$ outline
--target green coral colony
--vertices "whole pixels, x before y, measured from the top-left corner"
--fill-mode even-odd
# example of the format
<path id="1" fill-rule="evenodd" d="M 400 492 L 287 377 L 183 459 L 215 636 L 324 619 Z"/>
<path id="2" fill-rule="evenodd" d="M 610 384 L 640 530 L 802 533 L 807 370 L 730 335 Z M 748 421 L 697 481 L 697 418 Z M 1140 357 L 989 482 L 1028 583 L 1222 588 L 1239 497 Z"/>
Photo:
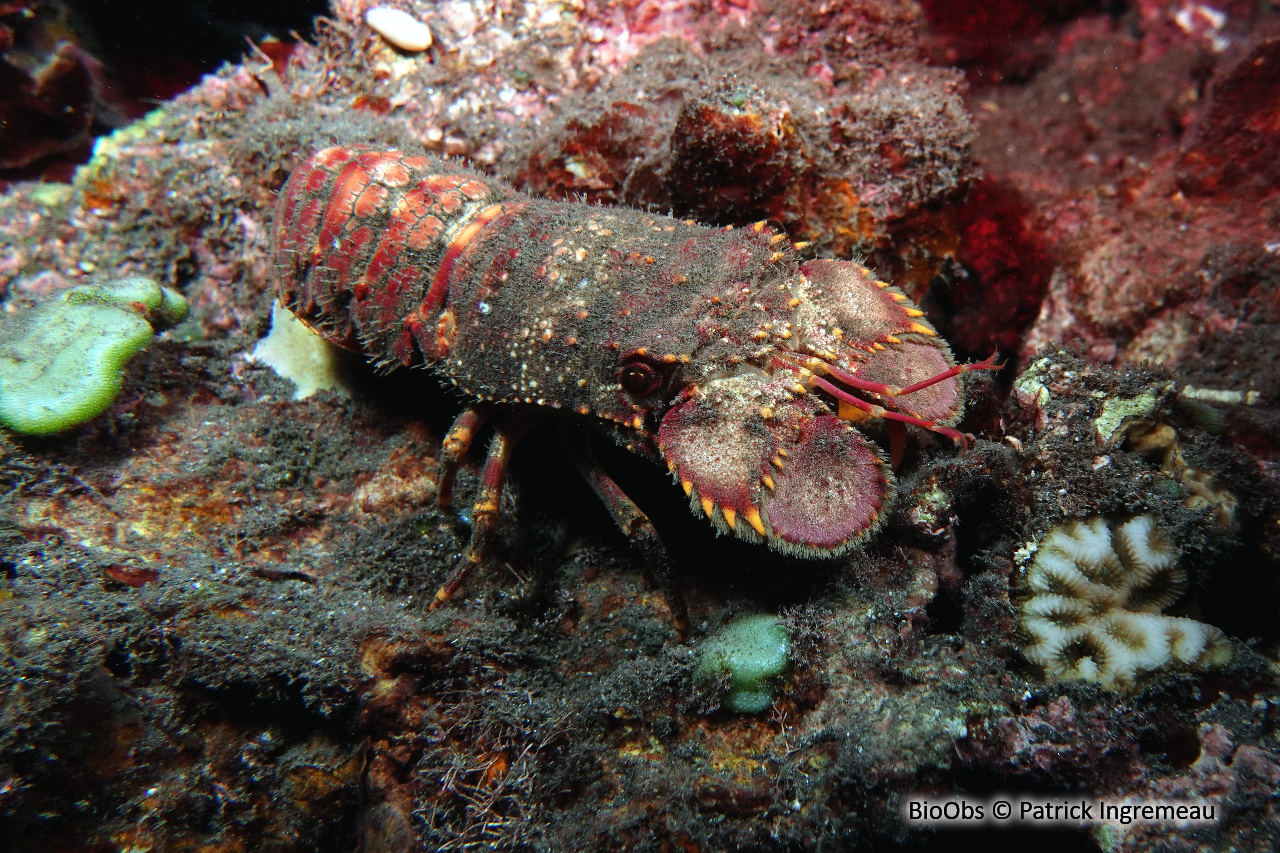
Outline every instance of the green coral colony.
<path id="1" fill-rule="evenodd" d="M 722 708 L 739 713 L 759 713 L 773 704 L 777 678 L 785 672 L 790 663 L 790 637 L 788 631 L 770 614 L 756 614 L 737 619 L 703 642 L 699 650 L 699 660 L 696 673 L 702 679 L 715 678 L 723 673 L 728 676 L 728 687 L 722 699 Z"/>
<path id="2" fill-rule="evenodd" d="M 181 321 L 188 313 L 188 303 L 180 294 L 149 279 L 134 277 L 103 284 L 80 285 L 50 296 L 29 309 L 0 322 L 0 423 L 14 431 L 30 434 L 51 434 L 71 428 L 106 411 L 120 389 L 124 364 L 153 339 L 156 329 Z"/>

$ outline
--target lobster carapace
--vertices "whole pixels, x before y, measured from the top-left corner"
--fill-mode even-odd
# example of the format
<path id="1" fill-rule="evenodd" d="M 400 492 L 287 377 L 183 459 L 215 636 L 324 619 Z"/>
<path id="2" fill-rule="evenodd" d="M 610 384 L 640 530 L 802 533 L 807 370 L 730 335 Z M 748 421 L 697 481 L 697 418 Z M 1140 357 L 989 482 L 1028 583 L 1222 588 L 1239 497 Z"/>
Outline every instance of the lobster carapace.
<path id="1" fill-rule="evenodd" d="M 559 409 L 575 462 L 621 526 L 645 551 L 671 597 L 668 559 L 650 522 L 596 463 L 575 425 L 606 421 L 627 448 L 665 463 L 683 486 L 695 513 L 703 513 L 721 530 L 793 554 L 818 557 L 842 553 L 879 527 L 893 492 L 893 478 L 880 449 L 850 425 L 871 417 L 916 425 L 965 442 L 953 425 L 963 412 L 962 372 L 993 367 L 992 360 L 958 367 L 946 346 L 908 298 L 853 261 L 803 260 L 789 240 L 764 225 L 718 229 L 649 213 L 530 198 L 491 178 L 431 156 L 341 146 L 321 151 L 294 172 L 280 196 L 272 239 L 280 302 L 329 339 L 387 365 L 425 363 L 471 399 L 445 439 L 437 499 L 449 504 L 455 468 L 480 424 L 493 417 L 497 429 L 484 471 L 469 550 L 436 599 L 447 600 L 489 547 L 508 459 L 515 442 L 539 416 Z M 671 600 L 677 623 L 683 622 L 683 606 Z"/>

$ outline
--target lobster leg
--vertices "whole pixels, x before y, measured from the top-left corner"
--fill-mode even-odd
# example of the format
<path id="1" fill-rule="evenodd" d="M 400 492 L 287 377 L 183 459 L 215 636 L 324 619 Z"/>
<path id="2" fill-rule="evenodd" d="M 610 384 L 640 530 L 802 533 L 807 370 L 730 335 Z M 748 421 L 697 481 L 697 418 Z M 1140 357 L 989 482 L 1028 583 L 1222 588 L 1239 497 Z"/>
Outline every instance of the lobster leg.
<path id="1" fill-rule="evenodd" d="M 443 442 L 437 482 L 437 505 L 444 510 L 452 505 L 453 488 L 460 460 L 468 451 L 476 431 L 488 419 L 489 413 L 469 406 L 460 413 L 450 428 Z"/>
<path id="2" fill-rule="evenodd" d="M 670 555 L 649 518 L 644 513 L 603 469 L 590 449 L 588 436 L 583 433 L 574 434 L 566 430 L 562 432 L 569 453 L 577 469 L 609 511 L 618 527 L 639 549 L 653 572 L 654 579 L 666 598 L 671 612 L 674 625 L 681 642 L 687 638 L 689 622 L 686 602 L 682 590 L 672 566 Z"/>
<path id="3" fill-rule="evenodd" d="M 499 425 L 490 445 L 477 498 L 473 507 L 472 535 L 466 552 L 453 570 L 447 582 L 440 588 L 430 606 L 432 610 L 451 599 L 471 571 L 487 557 L 497 525 L 503 487 L 512 451 L 531 424 L 523 420 L 513 420 Z M 460 420 L 467 416 L 465 411 Z"/>

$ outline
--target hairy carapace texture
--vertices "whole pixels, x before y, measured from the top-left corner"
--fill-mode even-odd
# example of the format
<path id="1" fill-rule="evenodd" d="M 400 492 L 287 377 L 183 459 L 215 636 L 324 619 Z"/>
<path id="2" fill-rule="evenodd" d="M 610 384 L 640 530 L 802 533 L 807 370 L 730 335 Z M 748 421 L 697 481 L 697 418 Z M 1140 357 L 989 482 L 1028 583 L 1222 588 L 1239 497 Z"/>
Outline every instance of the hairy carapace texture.
<path id="1" fill-rule="evenodd" d="M 560 410 L 565 419 L 610 421 L 626 447 L 667 464 L 699 511 L 721 529 L 794 555 L 838 555 L 878 527 L 892 495 L 892 476 L 880 449 L 851 425 L 871 417 L 913 424 L 965 441 L 952 426 L 962 414 L 961 372 L 993 364 L 956 366 L 948 348 L 906 296 L 852 261 L 803 260 L 786 237 L 763 225 L 717 229 L 654 214 L 531 198 L 479 173 L 431 156 L 348 147 L 321 150 L 293 174 L 279 200 L 273 240 L 279 296 L 283 304 L 327 338 L 383 364 L 427 364 L 473 400 L 445 441 L 445 465 L 454 465 L 481 420 L 494 416 L 499 425 L 480 503 L 496 501 L 506 460 L 519 431 L 502 423 L 529 423 L 534 412 Z M 626 532 L 657 540 L 647 521 L 586 453 L 577 454 L 579 465 Z M 471 563 L 482 557 L 483 542 L 472 541 Z"/>

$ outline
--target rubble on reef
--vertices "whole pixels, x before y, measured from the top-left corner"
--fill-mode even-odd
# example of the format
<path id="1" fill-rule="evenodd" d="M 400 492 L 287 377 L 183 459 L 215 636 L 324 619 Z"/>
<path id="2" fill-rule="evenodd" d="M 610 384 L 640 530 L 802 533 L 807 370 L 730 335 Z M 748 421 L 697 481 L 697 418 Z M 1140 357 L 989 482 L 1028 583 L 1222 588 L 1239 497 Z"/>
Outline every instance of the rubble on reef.
<path id="1" fill-rule="evenodd" d="M 1212 802 L 1220 815 L 1210 824 L 1107 823 L 1072 828 L 1059 849 L 1268 851 L 1280 832 L 1280 371 L 1280 180 L 1275 165 L 1276 11 L 1251 3 L 1059 3 L 1001 0 L 975 26 L 939 2 L 394 2 L 431 32 L 429 47 L 400 50 L 366 24 L 366 0 L 337 0 L 305 40 L 265 43 L 135 123 L 100 138 L 68 184 L 15 183 L 0 195 L 0 288 L 5 310 L 92 281 L 144 277 L 185 296 L 191 316 L 131 360 L 107 412 L 58 436 L 0 435 L 0 847 L 27 850 L 726 850 L 936 849 L 950 837 L 902 820 L 905 801 L 1012 792 Z M 534 194 L 668 210 L 719 227 L 769 219 L 815 257 L 860 258 L 907 291 L 964 359 L 1000 353 L 1004 372 L 966 375 L 968 450 L 913 429 L 896 470 L 897 499 L 878 534 L 841 559 L 807 562 L 713 533 L 662 471 L 603 441 L 595 450 L 673 550 L 693 619 L 684 643 L 646 566 L 577 475 L 552 430 L 534 431 L 514 461 L 492 556 L 451 604 L 427 607 L 469 541 L 471 518 L 435 506 L 441 440 L 461 401 L 423 372 L 350 365 L 342 388 L 307 395 L 250 354 L 269 331 L 274 296 L 267 255 L 275 192 L 315 150 L 356 143 L 457 156 Z M 1177 546 L 1177 575 L 1162 613 L 1206 626 L 1222 656 L 1208 669 L 1154 668 L 1112 685 L 1046 677 L 1021 614 L 1038 552 L 1056 531 L 1091 522 L 1110 529 L 1142 517 Z M 738 619 L 771 613 L 789 640 L 766 709 L 744 715 L 719 707 L 725 683 L 697 676 L 699 648 Z M 23 144 L 65 151 L 86 129 L 71 123 Z M 474 459 L 458 472 L 459 506 L 480 488 Z M 46 109 L 35 89 L 0 109 Z M 973 829 L 998 848 L 1009 826 Z M 889 429 L 859 425 L 888 449 Z"/>

